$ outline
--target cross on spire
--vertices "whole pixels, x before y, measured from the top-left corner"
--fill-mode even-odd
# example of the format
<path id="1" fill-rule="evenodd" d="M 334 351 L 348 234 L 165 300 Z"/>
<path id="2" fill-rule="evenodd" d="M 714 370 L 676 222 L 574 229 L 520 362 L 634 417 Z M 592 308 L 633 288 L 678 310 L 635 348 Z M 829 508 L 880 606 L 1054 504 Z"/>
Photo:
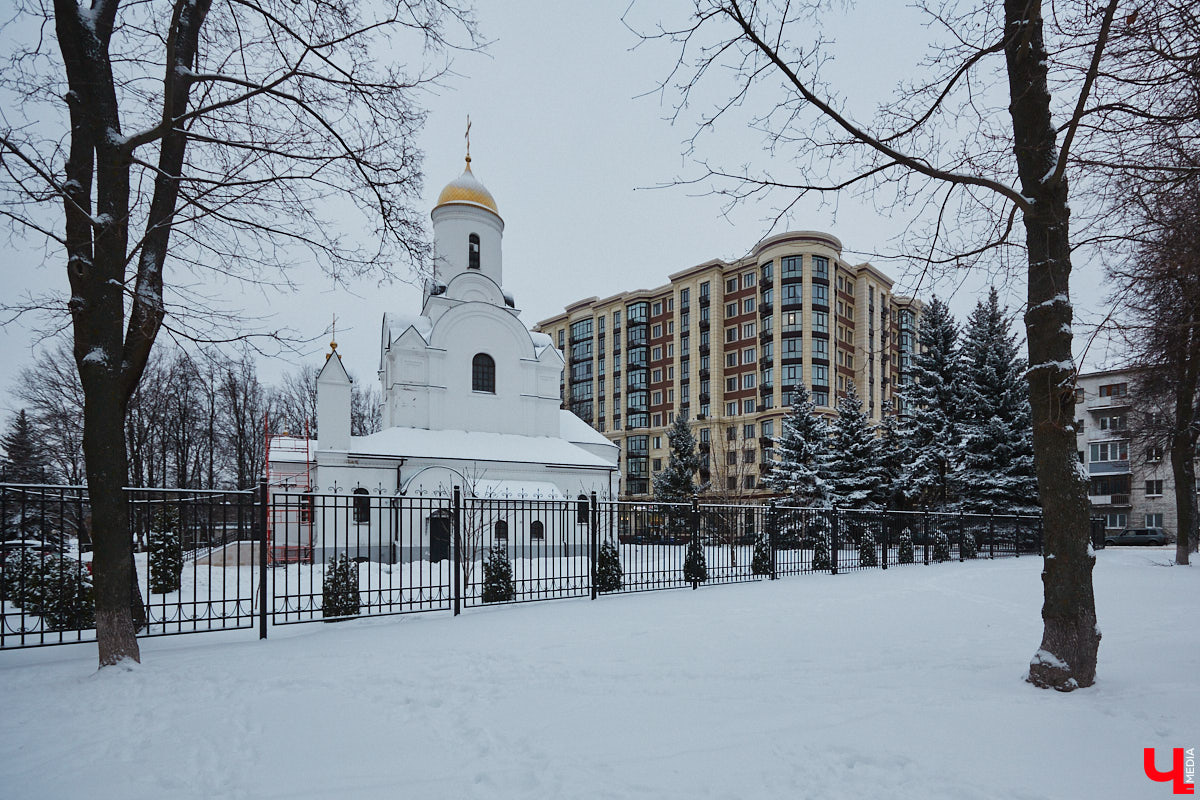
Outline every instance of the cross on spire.
<path id="1" fill-rule="evenodd" d="M 470 152 L 470 141 L 469 137 L 471 125 L 469 114 L 467 116 L 467 122 L 465 135 L 466 143 L 466 163 L 469 165 L 471 161 Z"/>

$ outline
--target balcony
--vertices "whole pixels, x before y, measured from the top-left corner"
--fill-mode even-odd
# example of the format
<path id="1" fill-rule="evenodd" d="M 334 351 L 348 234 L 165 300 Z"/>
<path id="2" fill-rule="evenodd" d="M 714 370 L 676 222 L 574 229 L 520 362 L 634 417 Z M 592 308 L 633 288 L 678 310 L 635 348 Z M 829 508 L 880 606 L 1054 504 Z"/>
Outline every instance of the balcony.
<path id="1" fill-rule="evenodd" d="M 759 359 L 759 363 L 761 368 L 770 368 L 772 365 L 772 360 L 773 360 L 771 356 L 764 356 Z"/>
<path id="2" fill-rule="evenodd" d="M 774 447 L 775 443 L 773 437 L 767 436 L 759 436 L 759 443 L 761 448 L 768 449 Z"/>
<path id="3" fill-rule="evenodd" d="M 710 306 L 710 296 L 703 294 L 699 296 L 699 304 L 701 308 Z"/>
<path id="4" fill-rule="evenodd" d="M 1087 401 L 1087 411 L 1102 411 L 1111 409 L 1131 407 L 1132 403 L 1130 395 L 1116 397 L 1098 397 Z"/>
<path id="5" fill-rule="evenodd" d="M 1094 495 L 1089 497 L 1089 500 L 1093 506 L 1131 506 L 1130 498 L 1130 494 L 1114 494 L 1110 495 Z"/>
<path id="6" fill-rule="evenodd" d="M 701 368 L 699 371 L 699 378 L 702 380 L 709 380 L 711 373 L 708 368 Z"/>
<path id="7" fill-rule="evenodd" d="M 701 343 L 698 348 L 699 354 L 702 356 L 709 355 L 710 351 L 710 345 L 706 343 Z"/>
<path id="8" fill-rule="evenodd" d="M 698 323 L 700 331 L 706 331 L 710 329 L 710 320 L 705 319 L 701 319 Z"/>
<path id="9" fill-rule="evenodd" d="M 710 441 L 700 441 L 698 444 L 698 448 L 699 452 L 704 453 L 708 453 L 710 450 Z"/>
<path id="10" fill-rule="evenodd" d="M 709 403 L 711 399 L 709 393 L 702 392 L 698 395 L 698 399 L 701 404 L 705 404 Z"/>
<path id="11" fill-rule="evenodd" d="M 764 330 L 760 332 L 760 342 L 764 344 L 771 342 L 773 339 L 773 330 Z"/>
<path id="12" fill-rule="evenodd" d="M 1110 461 L 1108 462 L 1092 462 L 1088 464 L 1089 475 L 1099 475 L 1126 474 L 1130 473 L 1130 461 Z"/>
<path id="13" fill-rule="evenodd" d="M 771 315 L 773 311 L 773 303 L 763 303 L 759 306 L 760 316 L 767 317 Z"/>

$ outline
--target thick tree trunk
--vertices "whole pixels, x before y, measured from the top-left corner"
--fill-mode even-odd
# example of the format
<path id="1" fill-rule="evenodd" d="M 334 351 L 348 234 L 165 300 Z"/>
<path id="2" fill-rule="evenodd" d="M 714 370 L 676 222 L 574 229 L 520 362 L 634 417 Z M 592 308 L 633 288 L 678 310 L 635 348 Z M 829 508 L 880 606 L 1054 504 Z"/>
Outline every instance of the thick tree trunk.
<path id="1" fill-rule="evenodd" d="M 140 661 L 130 594 L 136 592 L 134 567 L 127 506 L 123 490 L 127 467 L 124 436 L 124 410 L 119 391 L 94 385 L 86 394 L 84 414 L 84 445 L 92 510 L 96 620 L 100 667 L 109 666 L 128 659 Z"/>
<path id="2" fill-rule="evenodd" d="M 1029 382 L 1036 470 L 1044 521 L 1043 616 L 1044 630 L 1041 645 L 1031 662 L 1027 679 L 1036 686 L 1068 691 L 1094 683 L 1100 635 L 1096 620 L 1092 581 L 1094 558 L 1090 548 L 1089 513 L 1085 476 L 1076 456 L 1074 386 L 1069 279 L 1071 270 L 1066 179 L 1052 180 L 1058 158 L 1056 131 L 1051 118 L 1040 4 L 1037 0 L 1005 0 L 1005 51 L 1008 69 L 1015 150 L 1023 194 L 1031 201 L 1024 214 L 1029 259 L 1028 310 L 1025 317 L 1030 365 Z"/>
<path id="3" fill-rule="evenodd" d="M 1170 443 L 1170 454 L 1175 491 L 1177 519 L 1176 564 L 1187 566 L 1190 562 L 1190 554 L 1197 545 L 1197 521 L 1195 456 L 1197 436 L 1196 429 L 1196 407 L 1197 385 L 1200 379 L 1200 322 L 1193 315 L 1180 330 L 1180 340 L 1173 354 L 1173 373 L 1175 422 Z M 1188 287 L 1181 280 L 1181 296 Z"/>

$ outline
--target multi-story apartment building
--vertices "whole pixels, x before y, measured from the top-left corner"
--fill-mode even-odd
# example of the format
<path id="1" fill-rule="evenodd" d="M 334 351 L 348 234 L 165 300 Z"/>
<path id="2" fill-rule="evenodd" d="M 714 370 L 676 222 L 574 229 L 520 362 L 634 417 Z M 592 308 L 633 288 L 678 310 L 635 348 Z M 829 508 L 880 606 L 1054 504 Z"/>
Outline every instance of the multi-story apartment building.
<path id="1" fill-rule="evenodd" d="M 1169 455 L 1162 446 L 1144 445 L 1131 436 L 1131 429 L 1135 424 L 1137 398 L 1132 395 L 1133 373 L 1128 370 L 1111 370 L 1078 375 L 1076 386 L 1077 436 L 1080 460 L 1086 465 L 1089 477 L 1089 498 L 1096 516 L 1104 516 L 1108 530 L 1118 530 L 1127 527 L 1160 527 L 1172 536 L 1178 533 L 1174 484 Z"/>
<path id="2" fill-rule="evenodd" d="M 853 265 L 842 259 L 842 242 L 828 233 L 797 230 L 763 239 L 746 257 L 733 262 L 714 260 L 668 275 L 668 283 L 654 289 L 625 292 L 602 299 L 592 296 L 567 306 L 563 314 L 541 321 L 535 329 L 550 335 L 567 356 L 562 391 L 565 406 L 622 447 L 623 495 L 635 497 L 649 494 L 653 475 L 665 465 L 669 454 L 666 431 L 679 413 L 694 421 L 704 466 L 699 477 L 723 492 L 750 495 L 762 493 L 761 481 L 772 465 L 771 444 L 801 382 L 808 387 L 819 409 L 832 415 L 839 395 L 853 382 L 871 418 L 877 420 L 915 352 L 920 302 L 892 294 L 892 280 L 869 264 Z"/>

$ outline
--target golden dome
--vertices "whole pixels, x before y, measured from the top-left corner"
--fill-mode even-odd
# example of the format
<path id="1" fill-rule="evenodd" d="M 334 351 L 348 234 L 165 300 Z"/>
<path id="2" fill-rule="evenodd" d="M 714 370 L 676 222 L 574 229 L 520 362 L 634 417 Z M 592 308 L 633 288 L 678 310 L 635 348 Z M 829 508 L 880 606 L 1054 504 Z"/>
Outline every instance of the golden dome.
<path id="1" fill-rule="evenodd" d="M 477 180 L 470 169 L 470 156 L 466 160 L 466 168 L 462 174 L 443 189 L 434 208 L 450 205 L 471 205 L 484 208 L 499 216 L 497 205 L 492 195 L 483 184 Z"/>

